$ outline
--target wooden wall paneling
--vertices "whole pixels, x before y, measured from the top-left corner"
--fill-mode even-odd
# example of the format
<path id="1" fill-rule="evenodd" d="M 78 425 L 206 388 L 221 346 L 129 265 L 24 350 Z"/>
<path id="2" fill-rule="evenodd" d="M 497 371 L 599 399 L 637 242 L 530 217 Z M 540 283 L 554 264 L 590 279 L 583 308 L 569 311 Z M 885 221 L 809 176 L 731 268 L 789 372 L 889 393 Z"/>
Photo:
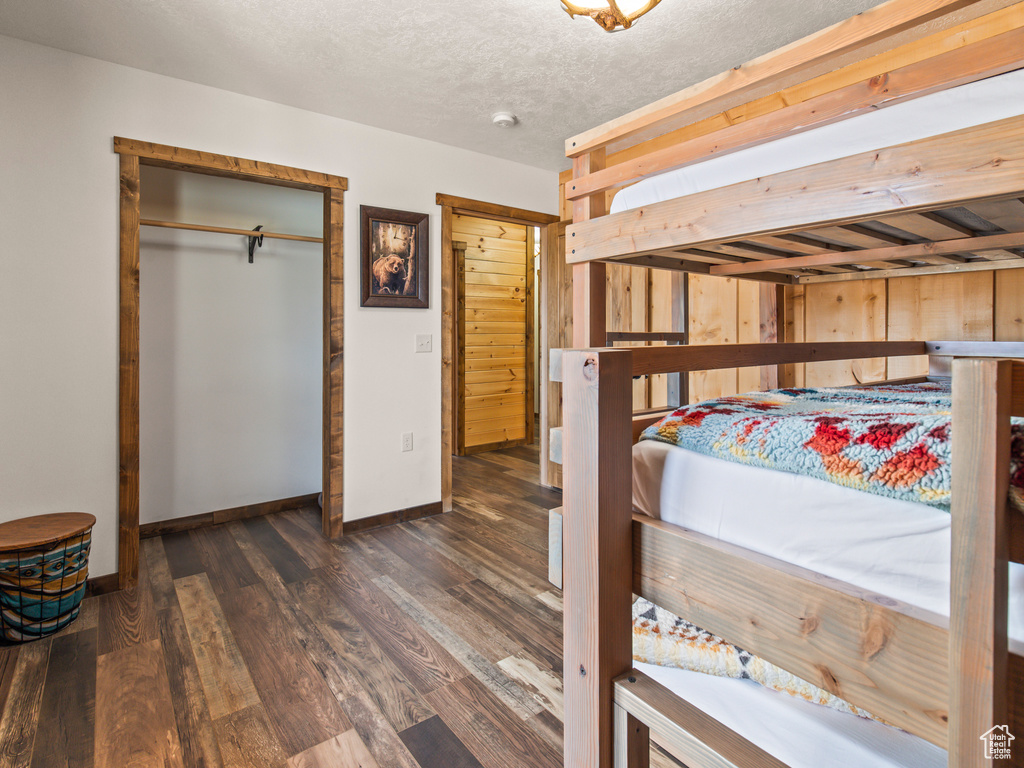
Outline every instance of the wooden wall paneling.
<path id="1" fill-rule="evenodd" d="M 467 244 L 456 267 L 455 319 L 457 327 L 456 404 L 456 450 L 459 455 L 532 439 L 533 420 L 527 416 L 532 392 L 532 364 L 530 350 L 533 334 L 530 297 L 533 282 L 530 264 L 531 229 L 525 225 L 454 213 L 452 219 L 452 237 Z M 512 280 L 508 296 L 494 296 L 486 282 L 493 279 Z M 473 357 L 477 364 L 467 368 L 467 361 L 481 349 L 492 351 L 489 357 Z M 505 396 L 500 405 L 475 398 L 499 394 Z"/>
<path id="2" fill-rule="evenodd" d="M 994 273 L 995 285 L 994 341 L 1024 341 L 1024 273 L 1020 270 L 1006 270 Z"/>
<path id="3" fill-rule="evenodd" d="M 121 154 L 119 158 L 120 172 L 119 307 L 119 523 L 118 584 L 121 589 L 133 587 L 138 580 L 139 516 L 139 265 L 140 174 L 138 156 Z"/>
<path id="4" fill-rule="evenodd" d="M 993 272 L 976 272 L 964 274 L 950 274 L 900 278 L 893 278 L 888 281 L 888 340 L 910 340 L 993 341 Z M 890 379 L 928 375 L 928 358 L 924 356 L 889 358 L 887 372 Z"/>
<path id="5" fill-rule="evenodd" d="M 766 343 L 775 343 L 781 341 L 780 329 L 785 327 L 785 286 L 778 285 L 774 286 L 762 283 L 759 287 L 759 330 L 760 334 L 759 341 Z M 779 366 L 766 366 L 760 368 L 760 390 L 771 390 L 779 387 Z"/>
<path id="6" fill-rule="evenodd" d="M 672 331 L 685 333 L 685 344 L 693 343 L 690 330 L 689 274 L 673 272 L 672 283 Z M 674 405 L 681 405 L 689 402 L 689 375 L 678 373 L 669 375 L 668 384 L 668 403 Z"/>
<path id="7" fill-rule="evenodd" d="M 806 342 L 859 341 L 880 341 L 886 339 L 886 280 L 865 280 L 856 282 L 811 284 L 805 286 Z M 886 361 L 883 357 L 859 360 L 812 363 L 806 364 L 805 385 L 811 387 L 840 386 L 886 379 Z"/>
<path id="8" fill-rule="evenodd" d="M 785 287 L 785 310 L 786 322 L 782 330 L 784 342 L 805 342 L 805 286 L 798 285 Z M 803 387 L 805 383 L 805 364 L 794 364 L 779 366 L 780 387 Z"/>
<path id="9" fill-rule="evenodd" d="M 738 292 L 737 279 L 690 274 L 689 279 L 689 332 L 691 345 L 737 343 L 737 312 Z M 689 402 L 695 402 L 737 393 L 737 372 L 735 368 L 710 371 L 698 371 L 689 373 Z"/>
<path id="10" fill-rule="evenodd" d="M 673 326 L 673 272 L 667 270 L 651 269 L 649 284 L 649 311 L 648 330 L 655 332 L 666 332 L 676 330 Z M 650 381 L 649 390 L 650 394 L 649 407 L 653 408 L 667 406 L 668 400 L 669 374 L 654 374 L 649 377 Z"/>
<path id="11" fill-rule="evenodd" d="M 756 343 L 761 341 L 761 314 L 760 305 L 761 284 L 747 280 L 736 280 L 737 299 L 736 338 L 737 343 Z M 737 369 L 737 392 L 742 393 L 761 390 L 762 367 L 745 367 Z M 774 286 L 768 286 L 773 290 Z"/>
<path id="12" fill-rule="evenodd" d="M 334 187 L 324 191 L 324 370 L 323 393 L 323 487 L 322 530 L 326 537 L 340 537 L 342 533 L 344 508 L 344 418 L 344 333 L 343 190 Z"/>

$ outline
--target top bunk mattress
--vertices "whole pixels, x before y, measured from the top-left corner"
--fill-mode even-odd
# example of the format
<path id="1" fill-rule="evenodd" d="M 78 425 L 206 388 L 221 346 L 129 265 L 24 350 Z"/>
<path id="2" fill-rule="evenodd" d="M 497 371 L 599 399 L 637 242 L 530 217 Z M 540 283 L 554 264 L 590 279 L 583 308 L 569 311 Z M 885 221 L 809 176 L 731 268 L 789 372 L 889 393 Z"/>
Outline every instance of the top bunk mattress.
<path id="1" fill-rule="evenodd" d="M 619 191 L 614 197 L 610 212 L 614 213 L 815 164 L 947 133 L 1024 114 L 1024 69 L 953 88 L 740 151 L 646 179 Z"/>

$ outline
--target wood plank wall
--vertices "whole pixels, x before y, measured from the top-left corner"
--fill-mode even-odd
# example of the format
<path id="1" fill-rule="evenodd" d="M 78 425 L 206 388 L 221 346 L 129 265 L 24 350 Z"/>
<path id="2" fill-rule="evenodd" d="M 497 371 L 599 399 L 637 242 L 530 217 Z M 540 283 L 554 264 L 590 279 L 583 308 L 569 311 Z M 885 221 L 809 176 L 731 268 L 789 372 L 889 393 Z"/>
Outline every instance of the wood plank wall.
<path id="1" fill-rule="evenodd" d="M 787 287 L 785 341 L 969 340 L 984 341 L 1024 340 L 1024 269 L 962 274 L 932 275 Z M 754 282 L 698 275 L 690 275 L 691 344 L 756 342 L 758 338 L 758 286 Z M 927 374 L 927 357 L 890 359 L 880 358 L 789 366 L 781 386 L 838 386 Z M 691 373 L 691 402 L 759 389 L 756 369 Z"/>
<path id="2" fill-rule="evenodd" d="M 527 325 L 528 297 L 528 230 L 527 226 L 455 214 L 452 225 L 452 240 L 467 242 L 464 261 L 459 265 L 460 275 L 459 305 L 460 338 L 464 340 L 464 356 L 458 403 L 460 416 L 459 453 L 526 440 L 529 427 L 527 419 L 529 380 Z"/>
<path id="3" fill-rule="evenodd" d="M 803 285 L 786 288 L 784 341 L 951 340 L 1024 341 L 1024 269 Z M 688 285 L 690 344 L 757 343 L 760 332 L 759 283 L 731 278 L 689 274 Z M 679 317 L 683 280 L 681 273 L 609 265 L 608 329 L 620 331 L 683 331 Z M 883 358 L 786 366 L 780 371 L 780 386 L 836 386 L 927 374 L 927 359 L 922 357 L 887 360 Z M 548 348 L 571 347 L 571 270 L 564 266 L 564 235 L 557 253 L 545 266 L 543 283 L 548 311 L 545 317 Z M 759 368 L 689 373 L 690 402 L 760 389 Z M 667 404 L 667 376 L 634 381 L 634 410 Z M 559 384 L 545 383 L 550 426 L 561 425 L 561 393 Z M 561 488 L 561 468 L 548 462 L 548 485 Z"/>
<path id="4" fill-rule="evenodd" d="M 787 308 L 794 321 L 787 325 L 786 341 L 865 340 L 937 340 L 1024 341 L 1024 270 L 1000 270 L 959 275 L 947 274 L 840 283 L 811 284 L 787 290 Z M 807 365 L 805 374 L 797 373 L 793 385 L 829 386 L 927 374 L 927 359 L 921 358 L 888 359 Z"/>
<path id="5" fill-rule="evenodd" d="M 607 330 L 612 331 L 632 331 L 671 332 L 684 330 L 685 280 L 681 273 L 620 265 L 609 264 L 607 268 Z M 548 258 L 542 265 L 541 282 L 544 344 L 542 354 L 551 349 L 570 348 L 572 344 L 572 269 L 565 264 L 565 229 L 553 224 L 549 236 Z M 668 401 L 668 375 L 636 378 L 633 383 L 633 410 L 664 406 Z M 558 427 L 562 424 L 562 397 L 560 384 L 541 381 L 541 397 L 546 398 L 547 424 Z M 562 487 L 561 467 L 542 456 L 545 466 L 544 481 L 549 486 Z M 757 306 L 753 312 L 755 326 L 757 322 Z"/>

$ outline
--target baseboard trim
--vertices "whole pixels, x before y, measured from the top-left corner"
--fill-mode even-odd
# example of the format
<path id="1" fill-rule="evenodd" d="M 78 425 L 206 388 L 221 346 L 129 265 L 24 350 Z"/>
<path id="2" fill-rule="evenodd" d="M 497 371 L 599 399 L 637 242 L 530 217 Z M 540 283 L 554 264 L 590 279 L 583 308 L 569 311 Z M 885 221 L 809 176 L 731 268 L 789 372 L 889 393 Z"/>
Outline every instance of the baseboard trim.
<path id="1" fill-rule="evenodd" d="M 395 524 L 432 516 L 442 512 L 442 502 L 439 501 L 351 521 L 343 522 L 343 536 Z"/>
<path id="2" fill-rule="evenodd" d="M 524 438 L 508 441 L 504 441 L 478 445 L 465 447 L 460 455 L 467 456 L 485 452 L 523 446 L 530 443 Z"/>
<path id="3" fill-rule="evenodd" d="M 221 510 L 184 517 L 144 524 L 139 526 L 139 536 L 143 539 L 215 525 L 232 521 L 262 516 L 317 504 L 319 492 L 315 493 Z"/>
<path id="4" fill-rule="evenodd" d="M 92 597 L 119 591 L 119 578 L 117 573 L 113 573 L 88 579 L 86 583 L 85 597 Z"/>

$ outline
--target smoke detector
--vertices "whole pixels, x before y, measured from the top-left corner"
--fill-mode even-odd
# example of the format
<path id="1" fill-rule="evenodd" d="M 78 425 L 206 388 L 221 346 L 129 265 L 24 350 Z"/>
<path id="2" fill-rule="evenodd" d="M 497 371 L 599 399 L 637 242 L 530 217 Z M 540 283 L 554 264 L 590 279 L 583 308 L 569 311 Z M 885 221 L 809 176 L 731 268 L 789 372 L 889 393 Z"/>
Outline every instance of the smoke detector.
<path id="1" fill-rule="evenodd" d="M 518 122 L 518 118 L 513 113 L 505 111 L 495 113 L 492 117 L 492 123 L 499 128 L 510 128 L 515 126 Z"/>

